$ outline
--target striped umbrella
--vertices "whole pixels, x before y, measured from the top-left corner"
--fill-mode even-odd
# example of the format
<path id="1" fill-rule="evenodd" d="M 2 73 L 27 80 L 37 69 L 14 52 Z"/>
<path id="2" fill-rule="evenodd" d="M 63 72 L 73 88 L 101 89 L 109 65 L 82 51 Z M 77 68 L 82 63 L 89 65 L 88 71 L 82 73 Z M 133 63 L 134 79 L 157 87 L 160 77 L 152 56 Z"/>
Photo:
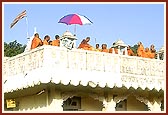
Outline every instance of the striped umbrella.
<path id="1" fill-rule="evenodd" d="M 77 14 L 69 14 L 65 16 L 60 19 L 58 23 L 63 23 L 68 25 L 75 24 L 75 28 L 74 31 L 76 34 L 76 24 L 81 25 L 92 24 L 93 22 L 89 20 L 86 16 Z"/>

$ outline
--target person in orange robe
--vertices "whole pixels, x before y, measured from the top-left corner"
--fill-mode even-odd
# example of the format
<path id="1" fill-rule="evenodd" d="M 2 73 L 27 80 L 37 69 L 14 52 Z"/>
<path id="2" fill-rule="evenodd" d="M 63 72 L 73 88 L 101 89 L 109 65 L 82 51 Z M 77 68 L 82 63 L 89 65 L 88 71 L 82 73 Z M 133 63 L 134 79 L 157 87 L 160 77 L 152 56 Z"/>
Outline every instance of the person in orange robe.
<path id="1" fill-rule="evenodd" d="M 102 47 L 101 52 L 104 52 L 109 53 L 109 50 L 107 48 L 107 44 L 102 44 Z"/>
<path id="2" fill-rule="evenodd" d="M 50 39 L 49 44 L 50 45 L 52 45 L 52 41 Z"/>
<path id="3" fill-rule="evenodd" d="M 96 44 L 96 48 L 95 51 L 100 52 L 102 50 L 100 49 L 99 48 L 99 44 Z"/>
<path id="4" fill-rule="evenodd" d="M 85 38 L 87 39 L 83 39 L 78 48 L 79 49 L 90 50 L 94 50 L 94 48 L 89 44 L 87 43 L 90 41 L 90 37 Z"/>
<path id="5" fill-rule="evenodd" d="M 147 58 L 149 58 L 151 54 L 151 53 L 148 47 L 145 48 L 145 53 L 144 57 Z"/>
<path id="6" fill-rule="evenodd" d="M 112 46 L 109 50 L 109 53 L 113 53 L 113 48 Z M 114 49 L 115 54 L 118 54 L 118 50 L 119 49 L 115 48 Z"/>
<path id="7" fill-rule="evenodd" d="M 113 48 L 116 55 L 117 53 L 118 55 L 118 48 L 116 47 L 111 47 L 109 50 L 109 53 L 113 53 Z M 114 43 L 113 43 L 113 46 L 116 44 Z"/>
<path id="8" fill-rule="evenodd" d="M 56 39 L 52 41 L 52 46 L 60 46 L 60 39 L 59 35 L 56 35 L 55 38 Z"/>
<path id="9" fill-rule="evenodd" d="M 33 49 L 37 47 L 44 45 L 43 44 L 42 40 L 39 38 L 39 34 L 37 32 L 36 34 L 35 32 L 34 37 L 31 44 L 31 49 Z"/>
<path id="10" fill-rule="evenodd" d="M 44 38 L 43 43 L 43 45 L 49 45 L 49 42 L 50 38 L 47 34 Z"/>
<path id="11" fill-rule="evenodd" d="M 156 50 L 153 48 L 156 47 L 152 44 L 150 47 L 150 53 L 151 53 L 149 57 L 149 58 L 154 59 L 156 55 Z"/>
<path id="12" fill-rule="evenodd" d="M 128 44 L 127 50 L 128 56 L 134 56 L 135 55 L 133 51 L 132 50 Z M 123 55 L 125 55 L 125 51 L 123 51 Z"/>
<path id="13" fill-rule="evenodd" d="M 145 57 L 145 52 L 143 44 L 140 42 L 138 44 L 137 55 L 140 57 Z"/>

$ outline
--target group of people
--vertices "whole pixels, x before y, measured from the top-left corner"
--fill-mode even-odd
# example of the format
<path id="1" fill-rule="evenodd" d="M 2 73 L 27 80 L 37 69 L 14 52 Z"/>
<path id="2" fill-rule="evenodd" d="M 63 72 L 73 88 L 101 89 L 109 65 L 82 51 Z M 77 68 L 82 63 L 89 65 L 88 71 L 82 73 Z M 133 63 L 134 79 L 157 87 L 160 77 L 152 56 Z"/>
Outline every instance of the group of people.
<path id="1" fill-rule="evenodd" d="M 152 58 L 152 59 L 155 58 L 156 54 L 156 51 L 154 47 L 156 47 L 152 44 L 150 47 L 150 50 L 147 46 L 145 49 L 143 45 L 140 41 L 138 44 L 137 54 L 139 57 Z"/>
<path id="2" fill-rule="evenodd" d="M 156 57 L 156 49 L 155 51 L 153 43 L 150 47 L 150 50 L 147 46 L 145 49 L 142 43 L 143 42 L 139 42 L 138 45 L 137 53 L 136 53 L 130 48 L 132 47 L 128 45 L 127 48 L 127 54 L 130 56 L 137 56 L 146 58 L 150 58 L 152 59 Z M 85 38 L 87 39 L 83 39 L 78 48 L 79 49 L 89 50 L 93 51 L 104 52 L 109 53 L 113 53 L 113 50 L 115 54 L 118 54 L 118 48 L 116 47 L 112 47 L 108 49 L 107 46 L 107 44 L 102 44 L 101 48 L 99 48 L 99 43 L 98 45 L 97 43 L 95 48 L 88 43 L 90 41 L 90 37 Z M 125 55 L 125 51 L 123 51 L 123 55 Z M 115 45 L 115 43 L 112 44 Z"/>
<path id="3" fill-rule="evenodd" d="M 82 40 L 82 41 L 79 45 L 78 49 L 81 49 L 88 50 L 101 52 L 112 53 L 113 52 L 112 48 L 108 49 L 107 48 L 107 44 L 102 44 L 102 48 L 99 48 L 99 44 L 96 44 L 96 48 L 95 48 L 88 43 L 90 41 L 90 37 L 86 37 L 88 38 Z M 118 54 L 118 52 L 117 48 L 114 48 L 115 53 Z"/>
<path id="4" fill-rule="evenodd" d="M 155 51 L 153 43 L 150 47 L 150 50 L 148 47 L 144 48 L 144 47 L 142 43 L 143 42 L 139 42 L 138 44 L 137 53 L 134 52 L 128 44 L 127 49 L 127 54 L 130 56 L 137 56 L 147 58 L 155 58 L 156 54 L 156 49 Z M 90 38 L 90 37 L 85 38 L 87 39 L 83 39 L 81 43 L 79 44 L 78 49 L 81 49 L 88 50 L 101 52 L 112 53 L 118 54 L 118 47 L 112 47 L 108 49 L 107 46 L 107 44 L 103 44 L 102 43 L 101 48 L 98 47 L 100 47 L 97 43 L 95 48 L 89 44 Z M 34 37 L 31 44 L 31 49 L 33 49 L 39 46 L 46 45 L 58 46 L 59 48 L 60 44 L 60 39 L 59 35 L 57 35 L 55 36 L 55 40 L 52 41 L 51 42 L 49 34 L 48 36 L 47 34 L 44 38 L 44 40 L 42 40 L 39 38 L 39 34 L 37 32 L 34 36 Z M 123 51 L 123 55 L 125 55 L 125 51 Z M 112 44 L 115 45 L 115 43 Z"/>
<path id="5" fill-rule="evenodd" d="M 31 43 L 31 49 L 33 49 L 43 45 L 49 45 L 56 46 L 60 46 L 60 39 L 59 35 L 57 35 L 55 36 L 55 40 L 51 41 L 50 38 L 49 34 L 48 36 L 47 34 L 44 38 L 44 40 L 41 40 L 38 33 L 36 33 L 35 32 L 34 37 Z"/>

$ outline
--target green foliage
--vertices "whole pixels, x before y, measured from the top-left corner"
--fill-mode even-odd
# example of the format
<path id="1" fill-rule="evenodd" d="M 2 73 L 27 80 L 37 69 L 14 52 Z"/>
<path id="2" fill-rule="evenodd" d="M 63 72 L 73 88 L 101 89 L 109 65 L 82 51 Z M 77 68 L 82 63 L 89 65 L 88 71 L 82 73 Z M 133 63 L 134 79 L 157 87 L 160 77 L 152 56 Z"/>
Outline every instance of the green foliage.
<path id="1" fill-rule="evenodd" d="M 17 43 L 16 39 L 15 41 L 8 43 L 4 42 L 4 56 L 6 57 L 10 57 L 15 56 L 23 52 L 24 52 L 24 50 L 26 47 L 26 45 L 23 45 L 19 43 Z"/>
<path id="2" fill-rule="evenodd" d="M 136 56 L 137 54 L 138 45 L 136 44 L 132 47 L 131 48 L 133 51 Z"/>

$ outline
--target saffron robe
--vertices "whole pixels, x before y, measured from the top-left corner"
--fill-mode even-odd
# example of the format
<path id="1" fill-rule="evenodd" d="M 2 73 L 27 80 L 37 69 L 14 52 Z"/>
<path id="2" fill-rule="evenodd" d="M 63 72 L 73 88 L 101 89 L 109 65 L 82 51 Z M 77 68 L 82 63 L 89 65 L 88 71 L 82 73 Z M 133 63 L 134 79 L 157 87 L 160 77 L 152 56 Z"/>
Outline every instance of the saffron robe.
<path id="1" fill-rule="evenodd" d="M 43 44 L 41 39 L 36 37 L 34 37 L 31 44 L 31 49 L 33 49 L 39 46 L 42 46 Z"/>
<path id="2" fill-rule="evenodd" d="M 56 39 L 52 41 L 52 46 L 60 46 L 60 40 L 58 39 Z"/>

